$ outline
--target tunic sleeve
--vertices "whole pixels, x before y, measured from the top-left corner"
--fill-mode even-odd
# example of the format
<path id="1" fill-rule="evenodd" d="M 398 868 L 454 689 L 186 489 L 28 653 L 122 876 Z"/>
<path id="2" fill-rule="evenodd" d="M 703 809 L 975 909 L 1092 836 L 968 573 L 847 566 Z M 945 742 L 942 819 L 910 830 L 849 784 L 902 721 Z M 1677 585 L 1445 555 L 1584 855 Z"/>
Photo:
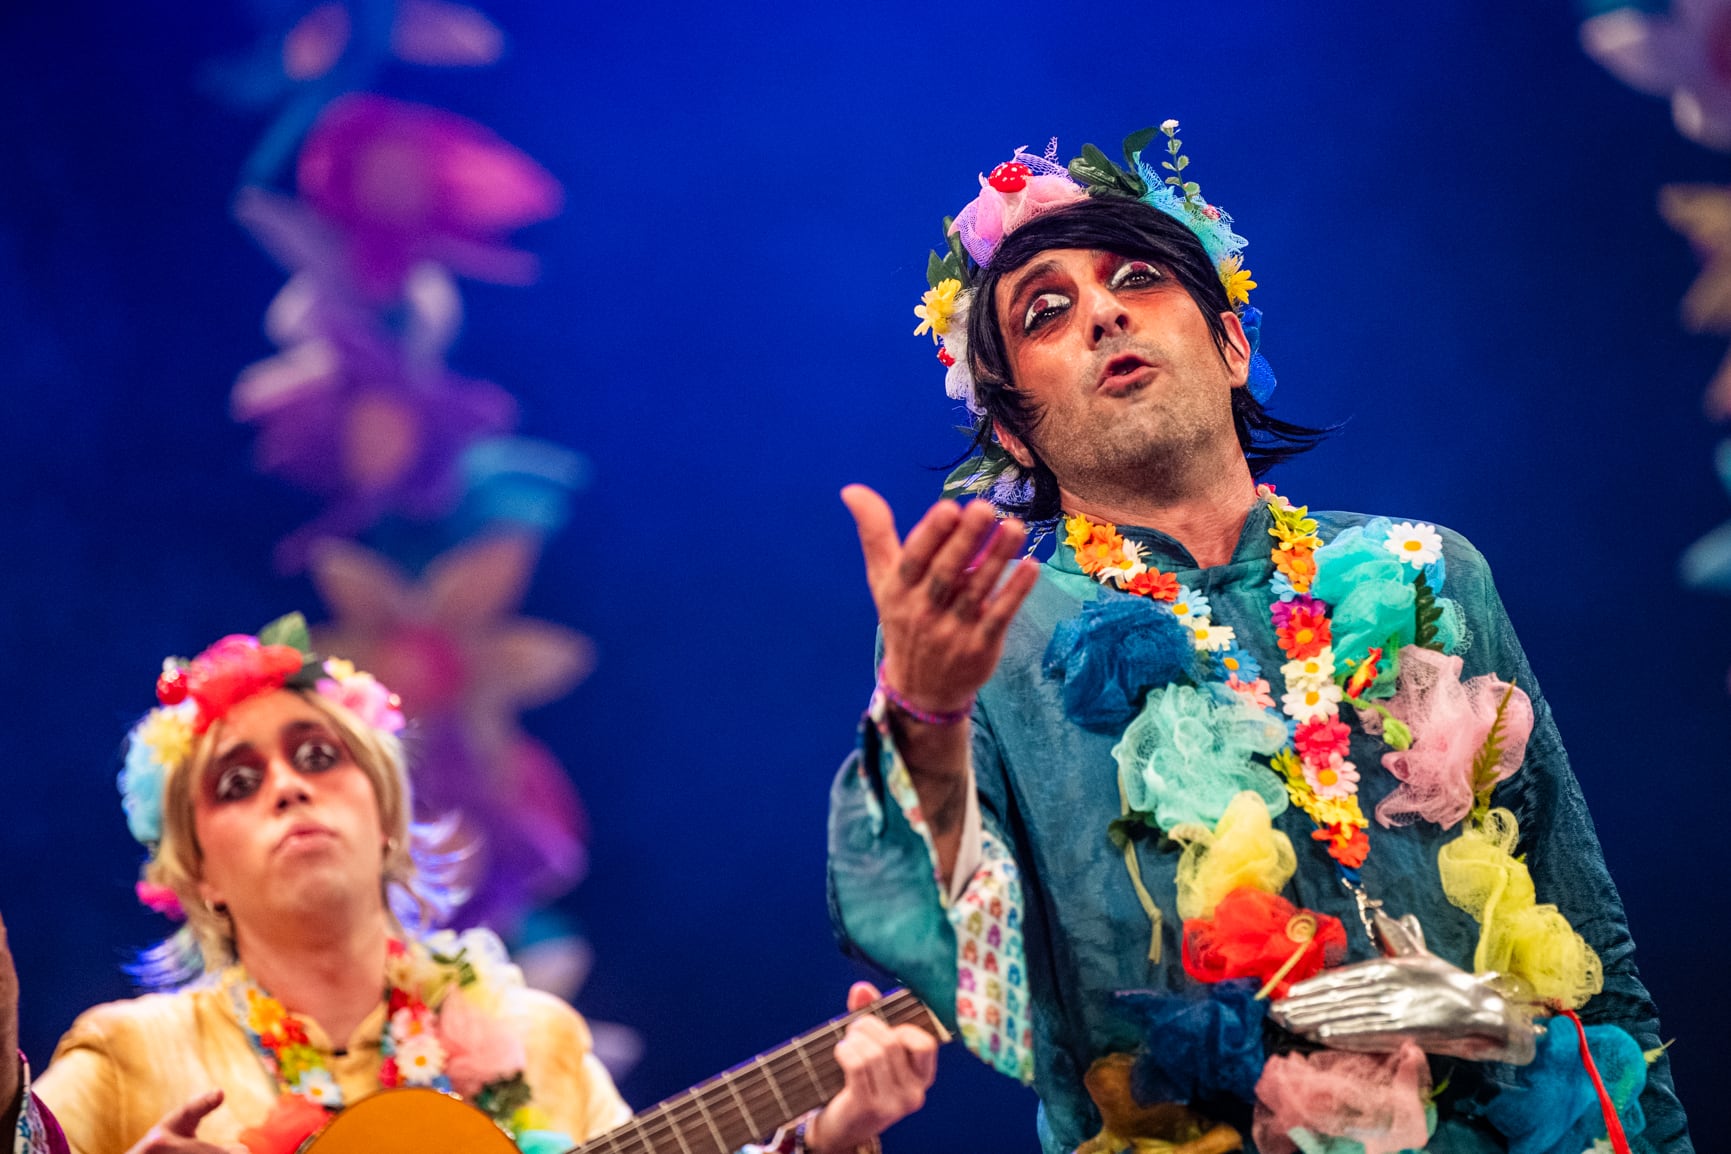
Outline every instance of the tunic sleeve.
<path id="1" fill-rule="evenodd" d="M 861 722 L 859 747 L 837 776 L 831 794 L 828 879 L 832 922 L 845 948 L 905 981 L 976 1054 L 1000 1071 L 1027 1083 L 1033 1075 L 1031 1032 L 1027 1018 L 1026 967 L 1022 940 L 1023 898 L 1019 871 L 1003 829 L 1003 770 L 995 739 L 983 708 L 975 707 L 970 771 L 975 787 L 977 842 L 970 827 L 949 892 L 938 877 L 937 856 L 906 766 L 895 746 L 880 705 Z"/>

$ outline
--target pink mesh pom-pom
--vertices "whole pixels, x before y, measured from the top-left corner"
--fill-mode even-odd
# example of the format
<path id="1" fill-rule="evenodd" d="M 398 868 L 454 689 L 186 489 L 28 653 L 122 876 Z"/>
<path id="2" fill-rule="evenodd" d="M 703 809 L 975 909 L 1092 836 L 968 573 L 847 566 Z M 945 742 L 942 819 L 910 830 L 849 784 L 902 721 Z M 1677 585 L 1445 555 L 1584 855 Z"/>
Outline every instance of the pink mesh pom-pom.
<path id="1" fill-rule="evenodd" d="M 1414 738 L 1411 749 L 1384 754 L 1383 765 L 1402 783 L 1376 806 L 1376 819 L 1387 828 L 1423 819 L 1449 829 L 1466 817 L 1474 801 L 1473 762 L 1487 738 L 1507 693 L 1500 734 L 1501 753 L 1495 765 L 1494 780 L 1500 782 L 1518 771 L 1535 721 L 1531 701 L 1525 692 L 1490 674 L 1461 682 L 1462 659 L 1411 645 L 1401 650 L 1397 693 L 1386 703 L 1390 713 L 1408 725 Z"/>
<path id="2" fill-rule="evenodd" d="M 1087 198 L 1086 189 L 1070 178 L 1066 169 L 1053 161 L 1018 149 L 1012 158 L 1032 171 L 1023 190 L 1005 193 L 991 187 L 984 175 L 980 177 L 981 192 L 955 219 L 953 226 L 963 247 L 978 265 L 986 265 L 1005 236 L 1043 213 Z"/>
<path id="3" fill-rule="evenodd" d="M 1301 1129 L 1307 1137 L 1349 1138 L 1363 1144 L 1365 1154 L 1390 1154 L 1424 1147 L 1430 1135 L 1425 1105 L 1432 1084 L 1427 1059 L 1415 1044 L 1405 1040 L 1398 1051 L 1384 1056 L 1325 1050 L 1311 1055 L 1294 1054 L 1269 1058 L 1256 1089 L 1257 1100 L 1253 1134 L 1256 1147 L 1265 1154 L 1295 1154 L 1302 1148 L 1292 1134 Z"/>

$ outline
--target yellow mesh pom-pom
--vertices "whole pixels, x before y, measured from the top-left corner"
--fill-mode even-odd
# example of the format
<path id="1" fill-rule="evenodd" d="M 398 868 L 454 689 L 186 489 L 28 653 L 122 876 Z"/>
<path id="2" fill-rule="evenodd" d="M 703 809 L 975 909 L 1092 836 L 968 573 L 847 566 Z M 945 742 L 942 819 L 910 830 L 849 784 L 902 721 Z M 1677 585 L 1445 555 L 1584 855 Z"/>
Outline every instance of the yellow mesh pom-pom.
<path id="1" fill-rule="evenodd" d="M 1553 904 L 1538 904 L 1529 869 L 1512 855 L 1520 834 L 1516 817 L 1506 809 L 1493 809 L 1480 825 L 1467 827 L 1459 838 L 1441 848 L 1437 859 L 1444 891 L 1451 903 L 1475 917 L 1482 926 L 1474 961 L 1475 971 L 1506 974 L 1522 981 L 1540 1001 L 1576 1009 L 1603 988 L 1602 961 Z"/>
<path id="2" fill-rule="evenodd" d="M 1174 828 L 1171 835 L 1187 842 L 1177 869 L 1177 906 L 1181 919 L 1210 917 L 1221 899 L 1234 890 L 1245 887 L 1268 893 L 1278 893 L 1292 877 L 1296 868 L 1296 854 L 1287 835 L 1274 829 L 1266 801 L 1255 792 L 1243 791 L 1233 797 L 1212 833 L 1197 825 Z"/>

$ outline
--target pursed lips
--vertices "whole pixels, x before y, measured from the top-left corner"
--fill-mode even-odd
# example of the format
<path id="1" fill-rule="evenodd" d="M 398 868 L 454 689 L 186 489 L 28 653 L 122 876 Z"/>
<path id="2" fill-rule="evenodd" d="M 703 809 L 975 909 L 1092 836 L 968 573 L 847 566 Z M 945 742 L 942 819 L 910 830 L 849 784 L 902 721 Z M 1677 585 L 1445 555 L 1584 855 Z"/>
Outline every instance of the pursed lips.
<path id="1" fill-rule="evenodd" d="M 335 833 L 329 828 L 314 822 L 298 822 L 280 838 L 275 848 L 281 850 L 299 842 L 326 838 L 335 839 Z"/>

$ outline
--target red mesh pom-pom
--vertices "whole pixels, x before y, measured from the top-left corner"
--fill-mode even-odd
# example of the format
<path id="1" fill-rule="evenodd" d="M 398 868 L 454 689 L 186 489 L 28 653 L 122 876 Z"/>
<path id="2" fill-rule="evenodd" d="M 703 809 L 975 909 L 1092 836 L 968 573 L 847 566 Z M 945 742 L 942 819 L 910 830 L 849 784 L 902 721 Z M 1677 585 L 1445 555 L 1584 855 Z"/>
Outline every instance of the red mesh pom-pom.
<path id="1" fill-rule="evenodd" d="M 261 645 L 255 637 L 248 635 L 229 635 L 216 642 L 192 661 L 186 672 L 187 695 L 198 704 L 193 732 L 202 734 L 236 704 L 257 694 L 282 687 L 287 678 L 300 671 L 304 658 L 299 649 L 284 645 Z"/>
<path id="2" fill-rule="evenodd" d="M 1237 978 L 1251 978 L 1264 985 L 1304 946 L 1304 951 L 1271 991 L 1271 997 L 1283 997 L 1290 986 L 1344 960 L 1347 943 L 1345 928 L 1339 919 L 1300 909 L 1280 896 L 1246 888 L 1234 890 L 1219 902 L 1212 917 L 1186 920 L 1184 927 L 1183 960 L 1184 970 L 1196 980 L 1212 983 Z"/>

